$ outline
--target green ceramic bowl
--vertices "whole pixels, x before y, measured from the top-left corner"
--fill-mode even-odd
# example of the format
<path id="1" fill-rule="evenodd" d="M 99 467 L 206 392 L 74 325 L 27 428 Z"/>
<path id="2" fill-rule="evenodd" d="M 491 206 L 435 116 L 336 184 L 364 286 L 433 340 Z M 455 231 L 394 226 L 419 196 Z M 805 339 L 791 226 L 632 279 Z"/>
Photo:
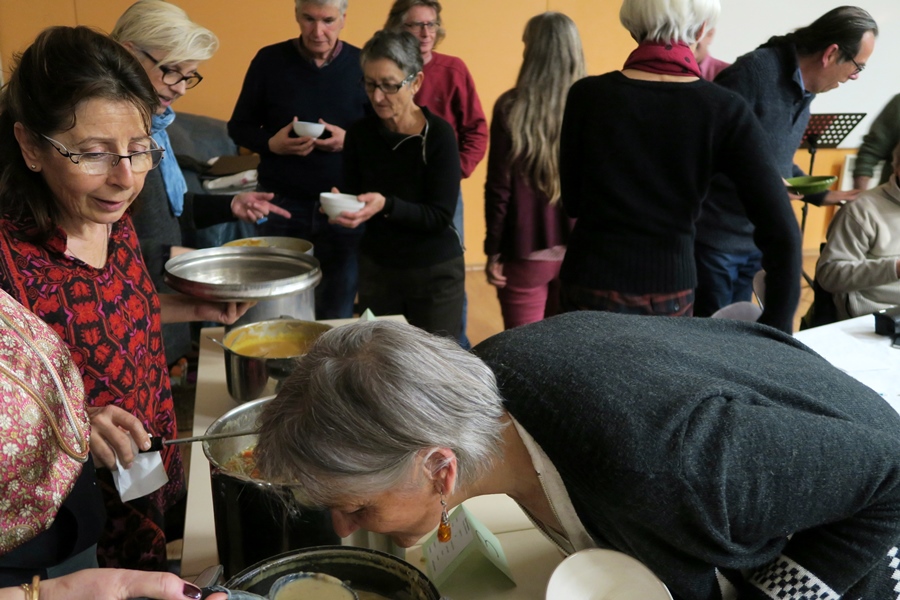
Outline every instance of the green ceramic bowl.
<path id="1" fill-rule="evenodd" d="M 786 179 L 788 186 L 788 190 L 794 193 L 804 195 L 808 195 L 820 193 L 829 189 L 837 180 L 837 176 L 804 176 Z"/>

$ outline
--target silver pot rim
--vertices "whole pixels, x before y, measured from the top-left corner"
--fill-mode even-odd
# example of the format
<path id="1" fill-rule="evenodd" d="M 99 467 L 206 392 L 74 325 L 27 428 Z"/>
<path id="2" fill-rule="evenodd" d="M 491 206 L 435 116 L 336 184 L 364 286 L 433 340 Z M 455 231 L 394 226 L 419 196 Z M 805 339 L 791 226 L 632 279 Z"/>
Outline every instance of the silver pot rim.
<path id="1" fill-rule="evenodd" d="M 297 293 L 316 286 L 320 282 L 322 275 L 318 260 L 310 254 L 276 247 L 224 246 L 187 252 L 168 260 L 165 265 L 164 281 L 175 291 L 203 299 L 218 302 L 237 302 L 272 299 Z M 292 265 L 298 270 L 296 275 L 264 281 L 222 281 L 222 271 L 225 267 L 235 270 L 240 267 L 255 271 L 267 265 L 283 267 L 286 263 Z"/>

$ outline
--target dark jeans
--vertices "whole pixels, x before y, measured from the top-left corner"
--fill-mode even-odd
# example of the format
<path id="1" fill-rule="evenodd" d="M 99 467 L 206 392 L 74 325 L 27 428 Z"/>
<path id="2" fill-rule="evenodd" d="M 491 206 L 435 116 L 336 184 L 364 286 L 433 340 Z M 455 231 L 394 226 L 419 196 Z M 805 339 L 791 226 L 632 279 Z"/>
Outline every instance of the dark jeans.
<path id="1" fill-rule="evenodd" d="M 695 244 L 695 254 L 698 282 L 695 294 L 694 316 L 708 317 L 721 308 L 735 302 L 751 300 L 753 277 L 761 268 L 762 254 L 758 250 L 747 254 L 742 254 L 721 252 L 702 244 Z"/>
<path id="2" fill-rule="evenodd" d="M 416 268 L 401 268 L 380 266 L 364 255 L 360 258 L 359 299 L 361 311 L 369 308 L 376 316 L 403 314 L 409 323 L 429 332 L 457 339 L 461 328 L 465 278 L 464 260 L 461 256 L 433 266 Z"/>
<path id="3" fill-rule="evenodd" d="M 315 292 L 315 307 L 316 319 L 352 318 L 358 280 L 358 247 L 365 227 L 351 229 L 328 223 L 328 216 L 319 212 L 319 200 L 304 200 L 276 194 L 273 202 L 291 212 L 293 216 L 288 220 L 272 214 L 265 223 L 259 225 L 259 234 L 265 236 L 288 236 L 301 238 L 313 243 L 313 254 L 319 261 L 323 277 Z"/>

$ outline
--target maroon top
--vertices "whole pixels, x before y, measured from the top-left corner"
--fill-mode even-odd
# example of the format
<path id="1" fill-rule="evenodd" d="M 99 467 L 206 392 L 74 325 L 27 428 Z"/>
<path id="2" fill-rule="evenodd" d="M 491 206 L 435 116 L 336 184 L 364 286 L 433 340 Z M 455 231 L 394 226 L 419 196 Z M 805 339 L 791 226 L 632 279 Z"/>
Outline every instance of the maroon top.
<path id="1" fill-rule="evenodd" d="M 434 114 L 449 122 L 455 131 L 459 148 L 461 168 L 463 178 L 469 177 L 484 156 L 488 145 L 488 126 L 475 87 L 474 81 L 464 62 L 456 57 L 433 52 L 431 61 L 424 65 L 423 72 L 425 77 L 421 87 L 414 98 L 416 104 L 427 108 Z"/>
<path id="2" fill-rule="evenodd" d="M 160 302 L 144 263 L 130 217 L 127 213 L 111 230 L 106 267 L 98 269 L 66 254 L 67 237 L 62 228 L 43 246 L 16 239 L 15 233 L 29 226 L 0 218 L 0 287 L 48 324 L 63 338 L 82 374 L 88 406 L 100 407 L 114 404 L 137 416 L 151 435 L 174 439 L 176 435 L 175 413 L 161 337 Z M 165 539 L 162 529 L 162 512 L 183 493 L 183 467 L 177 446 L 167 446 L 163 451 L 163 458 L 170 482 L 149 496 L 123 506 L 115 489 L 103 489 L 109 517 L 98 551 L 102 566 L 115 566 L 150 569 L 165 569 Z"/>
<path id="3" fill-rule="evenodd" d="M 483 249 L 488 256 L 500 254 L 502 261 L 528 258 L 533 252 L 566 244 L 575 221 L 566 216 L 561 201 L 552 207 L 547 196 L 534 188 L 519 167 L 509 161 L 512 142 L 507 122 L 509 109 L 515 94 L 515 88 L 503 94 L 495 104 L 490 131 L 490 146 L 485 194 L 486 237 Z"/>

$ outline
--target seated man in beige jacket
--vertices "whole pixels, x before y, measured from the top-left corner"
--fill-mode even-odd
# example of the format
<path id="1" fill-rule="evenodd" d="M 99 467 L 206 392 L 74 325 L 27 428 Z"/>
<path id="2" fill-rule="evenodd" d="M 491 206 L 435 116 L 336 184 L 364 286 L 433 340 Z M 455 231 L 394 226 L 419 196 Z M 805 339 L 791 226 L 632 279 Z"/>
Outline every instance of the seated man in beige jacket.
<path id="1" fill-rule="evenodd" d="M 833 294 L 839 318 L 845 319 L 871 313 L 900 303 L 900 144 L 894 149 L 892 161 L 893 174 L 887 182 L 860 195 L 857 201 L 840 209 L 829 226 L 826 243 L 816 266 L 816 279 L 824 289 Z"/>

